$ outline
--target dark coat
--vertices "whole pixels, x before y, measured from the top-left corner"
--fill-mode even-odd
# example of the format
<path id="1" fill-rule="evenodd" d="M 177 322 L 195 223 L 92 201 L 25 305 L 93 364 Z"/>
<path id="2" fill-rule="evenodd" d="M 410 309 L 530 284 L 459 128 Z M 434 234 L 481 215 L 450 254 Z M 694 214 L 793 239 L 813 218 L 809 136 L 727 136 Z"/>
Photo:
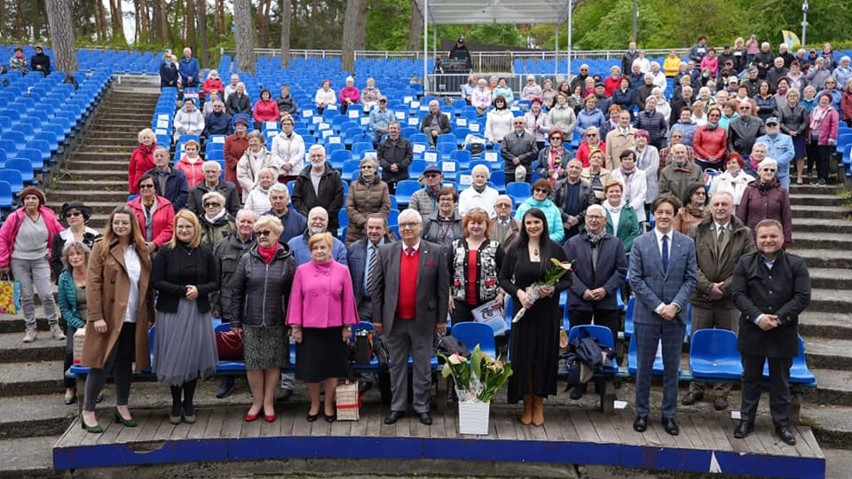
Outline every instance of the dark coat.
<path id="1" fill-rule="evenodd" d="M 513 181 L 516 166 L 513 162 L 514 157 L 518 157 L 521 163 L 527 170 L 529 176 L 532 172 L 531 168 L 533 160 L 537 158 L 538 154 L 538 147 L 534 135 L 524 131 L 523 135 L 519 138 L 516 133 L 512 131 L 504 137 L 500 149 L 501 155 L 505 162 L 505 175 L 508 181 Z"/>
<path id="2" fill-rule="evenodd" d="M 368 238 L 365 236 L 350 245 L 347 251 L 347 261 L 351 276 L 356 304 L 360 302 L 364 294 L 364 276 L 366 268 Z M 384 244 L 389 244 L 397 240 L 391 235 L 384 236 Z"/>
<path id="3" fill-rule="evenodd" d="M 232 289 L 230 285 L 231 278 L 236 271 L 240 258 L 256 245 L 254 237 L 246 243 L 242 243 L 237 235 L 232 235 L 220 241 L 215 247 L 213 253 L 220 276 L 219 275 L 220 288 L 218 292 L 211 295 L 211 300 L 212 308 L 219 314 L 223 321 L 227 322 L 230 318 L 229 313 L 229 308 L 232 298 Z"/>
<path id="4" fill-rule="evenodd" d="M 591 267 L 592 245 L 587 234 L 580 234 L 571 238 L 565 245 L 566 255 L 570 261 L 574 261 L 571 285 L 568 289 L 568 298 L 569 310 L 588 311 L 598 310 L 605 311 L 612 311 L 618 308 L 616 295 L 618 289 L 624 285 L 628 266 L 624 249 L 620 241 L 611 235 L 605 233 L 597 245 L 599 249 L 596 268 Z M 584 300 L 582 296 L 585 291 L 596 289 L 602 287 L 606 290 L 607 294 L 601 301 L 591 302 Z"/>
<path id="5" fill-rule="evenodd" d="M 719 306 L 729 308 L 733 307 L 731 286 L 734 270 L 739 258 L 754 251 L 754 242 L 750 231 L 738 217 L 731 216 L 729 236 L 721 253 L 717 255 L 717 232 L 715 222 L 712 216 L 708 216 L 689 231 L 689 236 L 693 238 L 696 244 L 697 272 L 697 284 L 691 300 L 693 305 L 708 308 Z M 723 282 L 722 290 L 724 295 L 720 300 L 712 301 L 706 298 L 713 283 Z"/>
<path id="6" fill-rule="evenodd" d="M 295 99 L 290 94 L 287 98 L 279 97 L 276 101 L 278 105 L 279 111 L 282 114 L 286 112 L 292 115 L 297 115 L 297 103 Z"/>
<path id="7" fill-rule="evenodd" d="M 51 70 L 51 61 L 50 57 L 43 53 L 32 55 L 30 62 L 31 71 L 37 71 L 41 72 L 46 76 L 50 74 Z"/>
<path id="8" fill-rule="evenodd" d="M 664 144 L 667 130 L 667 125 L 666 120 L 662 114 L 655 110 L 652 115 L 643 109 L 636 116 L 634 124 L 634 128 L 644 130 L 648 132 L 650 138 L 649 143 L 656 146 Z"/>
<path id="9" fill-rule="evenodd" d="M 297 266 L 296 261 L 287 245 L 281 245 L 268 266 L 259 254 L 257 245 L 240 258 L 237 268 L 230 282 L 231 298 L 228 312 L 232 327 L 253 326 L 282 326 L 286 317 L 286 308 L 289 302 L 289 294 Z"/>
<path id="10" fill-rule="evenodd" d="M 174 248 L 170 245 L 163 245 L 156 253 L 153 261 L 152 284 L 154 288 L 158 293 L 156 307 L 157 311 L 173 313 L 177 312 L 180 299 L 185 297 L 188 285 L 195 285 L 198 291 L 198 296 L 195 301 L 200 313 L 207 313 L 211 311 L 209 299 L 209 294 L 219 289 L 219 276 L 217 264 L 211 251 L 204 247 L 186 248 L 192 254 L 187 254 L 180 245 Z"/>
<path id="11" fill-rule="evenodd" d="M 408 179 L 409 177 L 408 169 L 413 159 L 413 151 L 410 141 L 400 136 L 397 140 L 386 139 L 377 145 L 377 157 L 379 164 L 382 169 L 382 180 L 386 182 L 396 182 Z M 390 170 L 392 164 L 398 164 L 398 171 L 395 173 Z"/>
<path id="12" fill-rule="evenodd" d="M 771 270 L 766 267 L 764 256 L 757 251 L 741 257 L 735 269 L 732 284 L 733 300 L 741 314 L 738 338 L 738 348 L 740 352 L 765 357 L 794 357 L 799 353 L 798 336 L 798 316 L 809 305 L 811 296 L 811 286 L 808 269 L 801 257 L 782 251 L 777 254 Z M 762 314 L 774 314 L 778 316 L 779 327 L 764 332 L 754 321 Z"/>
<path id="13" fill-rule="evenodd" d="M 437 115 L 438 123 L 438 128 L 441 134 L 446 134 L 451 132 L 451 126 L 448 117 L 442 113 L 439 112 Z M 430 129 L 430 125 L 425 122 L 430 121 L 431 113 L 427 113 L 421 120 L 420 127 L 420 131 L 429 135 Z"/>
<path id="14" fill-rule="evenodd" d="M 343 206 L 344 197 L 343 186 L 340 173 L 333 169 L 330 164 L 326 163 L 324 172 L 320 180 L 318 194 L 314 189 L 310 176 L 311 166 L 305 167 L 296 179 L 292 194 L 292 205 L 300 212 L 307 217 L 311 209 L 317 206 L 321 206 L 326 209 L 329 219 L 328 230 L 336 237 L 339 226 L 338 215 Z"/>
<path id="15" fill-rule="evenodd" d="M 225 208 L 234 218 L 241 207 L 240 195 L 237 192 L 235 184 L 229 181 L 220 180 L 216 187 L 211 190 L 207 185 L 205 181 L 203 181 L 190 191 L 186 208 L 192 211 L 199 216 L 205 213 L 202 201 L 203 196 L 211 191 L 216 191 L 223 195 L 226 200 Z"/>
<path id="16" fill-rule="evenodd" d="M 736 214 L 753 232 L 758 223 L 762 220 L 768 218 L 778 220 L 783 225 L 785 246 L 790 244 L 792 240 L 792 213 L 790 197 L 786 189 L 782 188 L 779 182 L 775 180 L 768 184 L 763 184 L 757 179 L 748 184 L 743 193 Z"/>
<path id="17" fill-rule="evenodd" d="M 214 135 L 227 135 L 231 133 L 231 117 L 227 112 L 215 113 L 216 112 L 208 114 L 205 118 L 205 127 L 204 134 L 205 136 Z"/>
<path id="18" fill-rule="evenodd" d="M 177 69 L 173 63 L 169 63 L 163 62 L 160 66 L 159 72 L 161 81 L 161 87 L 177 87 L 178 78 L 179 74 Z"/>
<path id="19" fill-rule="evenodd" d="M 226 110 L 229 115 L 244 114 L 252 115 L 252 110 L 250 100 L 247 94 L 240 95 L 236 93 L 232 93 L 228 98 L 226 104 Z"/>
<path id="20" fill-rule="evenodd" d="M 174 168 L 169 168 L 169 172 L 166 181 L 165 191 L 160 191 L 160 184 L 157 179 L 158 173 L 156 169 L 152 169 L 144 174 L 153 174 L 155 188 L 157 195 L 168 199 L 171 203 L 175 213 L 187 205 L 189 190 L 187 178 L 183 172 Z"/>

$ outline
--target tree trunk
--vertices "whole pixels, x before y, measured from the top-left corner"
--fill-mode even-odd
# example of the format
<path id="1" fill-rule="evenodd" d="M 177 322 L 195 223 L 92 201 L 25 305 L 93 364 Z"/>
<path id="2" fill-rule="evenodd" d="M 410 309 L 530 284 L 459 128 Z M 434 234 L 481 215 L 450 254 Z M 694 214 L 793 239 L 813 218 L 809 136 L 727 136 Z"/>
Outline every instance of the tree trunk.
<path id="1" fill-rule="evenodd" d="M 159 5 L 159 30 L 163 45 L 167 45 L 169 43 L 168 32 L 168 6 L 165 0 L 155 0 Z"/>
<path id="2" fill-rule="evenodd" d="M 198 32 L 200 43 L 199 47 L 200 47 L 199 57 L 202 65 L 209 65 L 207 30 L 207 0 L 198 0 L 197 21 Z"/>
<path id="3" fill-rule="evenodd" d="M 411 5 L 411 18 L 408 43 L 408 50 L 413 51 L 419 51 L 422 47 L 423 23 L 423 14 L 419 9 L 415 0 L 412 0 Z"/>
<path id="4" fill-rule="evenodd" d="M 351 72 L 353 75 L 355 71 L 354 58 L 354 51 L 365 48 L 366 23 L 368 2 L 367 0 L 347 0 L 343 30 L 342 55 L 342 70 Z"/>
<path id="5" fill-rule="evenodd" d="M 319 25 L 319 17 L 320 13 L 319 0 L 311 0 L 309 21 L 308 24 L 308 36 L 307 49 L 315 49 L 316 31 Z"/>
<path id="6" fill-rule="evenodd" d="M 54 63 L 56 70 L 70 74 L 78 69 L 75 42 L 73 13 L 72 15 L 71 3 L 65 0 L 46 0 L 46 6 L 49 31 L 50 37 L 52 41 L 52 48 L 54 56 Z"/>
<path id="7" fill-rule="evenodd" d="M 268 48 L 268 33 L 269 17 L 271 5 L 271 0 L 260 0 L 257 10 L 257 36 L 258 40 L 257 45 L 260 48 Z"/>
<path id="8" fill-rule="evenodd" d="M 219 44 L 223 38 L 225 27 L 224 0 L 215 0 L 214 23 L 214 43 Z"/>
<path id="9" fill-rule="evenodd" d="M 123 15 L 121 7 L 121 0 L 110 0 L 111 13 L 112 40 L 117 40 L 119 44 L 126 45 L 127 43 L 123 27 Z"/>
<path id="10" fill-rule="evenodd" d="M 289 67 L 290 53 L 290 46 L 291 26 L 293 9 L 291 0 L 281 0 L 281 48 L 280 61 L 282 67 Z"/>
<path id="11" fill-rule="evenodd" d="M 197 52 L 196 42 L 195 15 L 194 0 L 185 0 L 184 4 L 185 24 L 185 32 L 184 45 L 192 48 L 193 52 Z"/>
<path id="12" fill-rule="evenodd" d="M 237 50 L 238 70 L 243 71 L 255 72 L 254 31 L 252 24 L 251 5 L 250 0 L 234 0 L 235 37 Z"/>
<path id="13" fill-rule="evenodd" d="M 97 37 L 98 41 L 105 41 L 107 38 L 106 14 L 104 6 L 100 0 L 96 2 L 97 7 L 96 20 Z"/>
<path id="14" fill-rule="evenodd" d="M 23 4 L 22 0 L 18 0 L 16 3 L 16 14 L 15 19 L 13 36 L 16 38 L 23 38 L 27 36 L 26 31 L 24 19 L 24 13 Z"/>

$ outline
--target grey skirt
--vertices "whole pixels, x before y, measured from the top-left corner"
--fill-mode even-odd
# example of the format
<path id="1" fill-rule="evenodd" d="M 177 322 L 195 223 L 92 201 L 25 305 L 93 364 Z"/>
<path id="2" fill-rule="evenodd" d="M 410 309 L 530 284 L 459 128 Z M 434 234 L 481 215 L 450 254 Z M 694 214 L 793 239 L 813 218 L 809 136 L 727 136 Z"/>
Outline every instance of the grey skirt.
<path id="1" fill-rule="evenodd" d="M 158 311 L 155 332 L 154 369 L 158 381 L 177 386 L 194 379 L 209 377 L 215 374 L 218 358 L 215 337 L 209 314 L 198 312 L 197 302 L 182 298 L 175 313 L 162 312 Z"/>
<path id="2" fill-rule="evenodd" d="M 289 346 L 289 342 L 285 334 L 285 326 L 243 326 L 244 342 L 244 357 L 246 369 L 257 370 L 279 368 L 286 365 L 286 356 Z"/>

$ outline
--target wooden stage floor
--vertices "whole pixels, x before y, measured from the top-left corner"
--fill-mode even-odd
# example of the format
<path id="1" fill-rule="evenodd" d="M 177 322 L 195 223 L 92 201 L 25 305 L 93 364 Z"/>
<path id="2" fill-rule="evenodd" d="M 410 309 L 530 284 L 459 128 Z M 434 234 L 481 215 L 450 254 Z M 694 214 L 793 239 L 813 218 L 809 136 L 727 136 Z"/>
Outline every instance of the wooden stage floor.
<path id="1" fill-rule="evenodd" d="M 196 424 L 170 425 L 167 410 L 140 410 L 135 412 L 139 427 L 126 428 L 114 423 L 109 410 L 99 412 L 100 424 L 106 429 L 102 435 L 83 432 L 77 419 L 54 446 L 54 467 L 58 470 L 98 467 L 195 462 L 239 461 L 288 458 L 437 459 L 612 465 L 626 467 L 778 477 L 824 478 L 826 461 L 809 427 L 799 425 L 793 428 L 798 441 L 797 446 L 788 446 L 776 438 L 770 424 L 759 421 L 757 430 L 745 440 L 733 439 L 734 422 L 723 414 L 678 413 L 682 434 L 674 437 L 666 434 L 659 421 L 652 417 L 646 434 L 635 433 L 632 428 L 633 412 L 620 410 L 608 416 L 596 411 L 561 406 L 546 407 L 544 427 L 523 426 L 518 421 L 519 408 L 492 404 L 489 435 L 485 436 L 458 435 L 457 412 L 453 404 L 443 414 L 435 413 L 433 426 L 423 426 L 411 413 L 392 426 L 382 424 L 386 408 L 376 404 L 365 404 L 361 411 L 361 421 L 328 423 L 321 418 L 313 423 L 306 422 L 307 405 L 281 407 L 277 422 L 269 424 L 261 420 L 251 423 L 243 422 L 244 407 L 198 409 Z"/>

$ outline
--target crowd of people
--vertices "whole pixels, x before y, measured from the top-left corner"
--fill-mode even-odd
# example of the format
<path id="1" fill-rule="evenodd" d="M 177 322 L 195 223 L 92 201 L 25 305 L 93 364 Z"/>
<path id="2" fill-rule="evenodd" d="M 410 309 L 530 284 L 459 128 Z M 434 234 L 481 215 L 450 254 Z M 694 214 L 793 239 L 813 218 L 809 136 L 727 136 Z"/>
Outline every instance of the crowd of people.
<path id="1" fill-rule="evenodd" d="M 662 422 L 667 433 L 677 435 L 677 368 L 690 304 L 693 331 L 711 327 L 749 332 L 739 343 L 747 366 L 739 438 L 752 431 L 757 400 L 758 360 L 775 361 L 772 417 L 782 441 L 796 443 L 789 427 L 788 357 L 796 355 L 788 341 L 809 298 L 807 271 L 800 259 L 783 251 L 791 243 L 790 168 L 792 160 L 815 159 L 823 185 L 839 121 L 828 79 L 815 86 L 812 71 L 794 81 L 818 96 L 792 88 L 761 117 L 774 86 L 749 79 L 714 89 L 713 51 L 700 43 L 691 61 L 702 66 L 698 79 L 682 64 L 670 118 L 656 110 L 664 98 L 657 78 L 673 70 L 667 61 L 663 72 L 639 52 L 628 62 L 633 76 L 588 82 L 588 67 L 552 96 L 531 77 L 521 95 L 532 107 L 521 117 L 511 113 L 512 93 L 492 96 L 487 81 L 471 76 L 469 102 L 487 116 L 484 134 L 501 156 L 506 176 L 531 184 L 529 197 L 518 204 L 488 184 L 492 168 L 480 164 L 471 170 L 471 185 L 460 190 L 445 184 L 441 167 L 429 164 L 418 179 L 422 183 L 391 229 L 391 197 L 400 181 L 407 180 L 414 153 L 374 82 L 361 92 L 349 81 L 338 97 L 326 80 L 316 95 L 317 109 L 339 102 L 341 109 L 359 105 L 369 112 L 377 156 L 362 158 L 359 171 L 347 185 L 328 161 L 323 144 L 307 144 L 293 129 L 296 104 L 273 100 L 265 89 L 253 112 L 255 125 L 239 116 L 224 142 L 225 165 L 202 159 L 198 142 L 186 142 L 181 157 L 171 165 L 169 146 L 157 145 L 152 130 L 142 130 L 128 166 L 129 202 L 114 209 L 102 233 L 85 226 L 92 209 L 80 202 L 64 204 L 58 221 L 40 189 L 29 187 L 19 195 L 23 205 L 0 227 L 0 273 L 11 271 L 21 284 L 27 343 L 37 339 L 33 299 L 37 290 L 55 339 L 67 341 L 66 368 L 70 363 L 74 332 L 85 329 L 82 365 L 90 367 L 80 425 L 89 432 L 102 431 L 93 411 L 109 370 L 116 383 L 115 420 L 128 428 L 136 425 L 128 407 L 133 363 L 138 372 L 149 368 L 149 347 L 154 351 L 153 373 L 172 390 L 171 423 L 196 422 L 194 396 L 198 380 L 214 375 L 218 358 L 210 316 L 218 317 L 243 337 L 251 405 L 243 419 L 275 421 L 276 390 L 290 397 L 296 379 L 306 382 L 310 399 L 307 421 L 335 421 L 334 392 L 338 379 L 347 375 L 346 345 L 358 320 L 371 321 L 390 351 L 392 403 L 384 424 L 393 424 L 406 413 L 410 380 L 414 410 L 422 424 L 431 424 L 430 393 L 433 334 L 445 334 L 448 317 L 455 323 L 473 321 L 475 309 L 491 302 L 529 311 L 513 328 L 508 346 L 514 372 L 507 389 L 510 403 L 524 402 L 522 424 L 544 425 L 544 399 L 556 394 L 561 292 L 567 290 L 571 325 L 600 324 L 619 337 L 618 293 L 633 292 L 638 360 L 635 430 L 647 430 L 651 369 L 660 340 L 665 368 Z M 212 104 L 212 114 L 249 104 L 238 77 L 226 88 L 213 70 L 203 83 L 188 48 L 179 65 L 163 66 L 176 71 L 177 86 L 199 85 Z M 202 133 L 208 125 L 189 98 L 175 119 L 177 136 Z M 527 288 L 545 277 L 552 259 L 574 262 L 574 271 L 532 299 Z M 452 128 L 435 100 L 420 124 L 432 142 Z M 777 273 L 791 281 L 778 286 L 781 300 L 752 279 Z M 281 130 L 268 150 L 257 123 L 279 121 Z M 63 333 L 50 287 L 51 271 L 59 283 L 59 310 L 68 327 Z M 713 387 L 715 409 L 727 409 L 728 386 Z M 702 399 L 705 390 L 697 382 L 681 400 L 685 406 Z M 297 343 L 295 376 L 280 372 L 289 364 L 289 339 Z M 231 395 L 235 381 L 225 378 L 216 397 Z M 75 401 L 75 384 L 66 383 L 66 403 Z M 568 143 L 576 131 L 582 136 L 576 153 Z M 578 400 L 586 390 L 581 384 L 570 395 Z M 154 344 L 149 346 L 148 326 L 155 325 Z M 818 98 L 810 112 L 801 103 Z M 412 357 L 413 375 L 409 375 L 405 357 Z M 774 71 L 754 72 L 761 80 Z"/>

